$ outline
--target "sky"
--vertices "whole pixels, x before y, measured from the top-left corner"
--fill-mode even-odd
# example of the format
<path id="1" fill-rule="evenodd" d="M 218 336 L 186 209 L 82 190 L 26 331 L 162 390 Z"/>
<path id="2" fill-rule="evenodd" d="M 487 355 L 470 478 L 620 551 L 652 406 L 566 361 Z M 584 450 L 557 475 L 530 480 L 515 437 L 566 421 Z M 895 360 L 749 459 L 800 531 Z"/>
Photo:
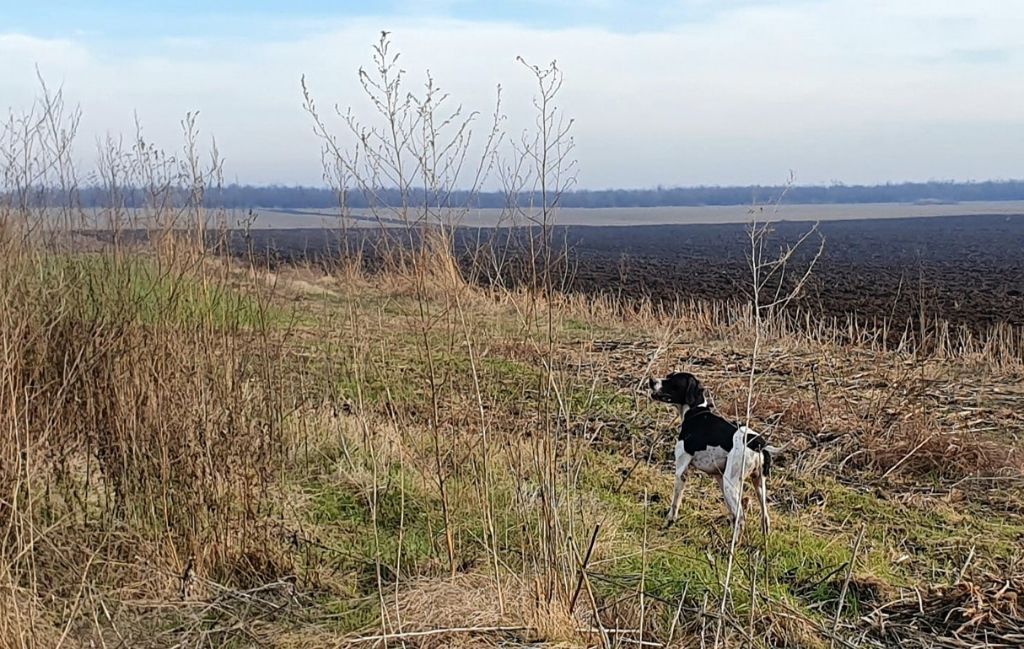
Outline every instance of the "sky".
<path id="1" fill-rule="evenodd" d="M 973 180 L 1024 178 L 1024 1 L 1015 0 L 505 0 L 496 3 L 449 0 L 180 2 L 0 1 L 0 110 L 25 111 L 38 94 L 37 69 L 50 86 L 59 86 L 83 114 L 76 154 L 87 161 L 105 135 L 130 135 L 137 115 L 147 138 L 170 151 L 180 148 L 181 119 L 196 110 L 204 137 L 215 136 L 229 181 L 259 184 L 322 184 L 319 146 L 302 106 L 300 79 L 304 74 L 319 105 L 367 108 L 356 78 L 381 30 L 389 30 L 411 84 L 421 83 L 428 68 L 441 87 L 468 109 L 490 113 L 500 83 L 510 131 L 528 126 L 534 86 L 516 56 L 540 65 L 556 59 L 566 78 L 558 103 L 573 120 L 581 188 L 777 184 L 793 173 L 798 184 L 855 183 L 940 179 Z"/>

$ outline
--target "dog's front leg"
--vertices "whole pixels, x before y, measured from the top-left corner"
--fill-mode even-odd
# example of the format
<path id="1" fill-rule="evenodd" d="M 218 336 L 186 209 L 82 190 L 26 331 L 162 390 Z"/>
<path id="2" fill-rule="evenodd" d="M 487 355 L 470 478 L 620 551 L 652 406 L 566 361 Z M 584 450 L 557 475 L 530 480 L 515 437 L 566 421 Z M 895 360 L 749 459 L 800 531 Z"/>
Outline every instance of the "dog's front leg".
<path id="1" fill-rule="evenodd" d="M 675 479 L 673 496 L 666 522 L 666 527 L 671 526 L 676 520 L 681 499 L 685 474 L 692 459 L 694 457 L 685 451 L 683 440 L 677 442 L 675 453 Z"/>

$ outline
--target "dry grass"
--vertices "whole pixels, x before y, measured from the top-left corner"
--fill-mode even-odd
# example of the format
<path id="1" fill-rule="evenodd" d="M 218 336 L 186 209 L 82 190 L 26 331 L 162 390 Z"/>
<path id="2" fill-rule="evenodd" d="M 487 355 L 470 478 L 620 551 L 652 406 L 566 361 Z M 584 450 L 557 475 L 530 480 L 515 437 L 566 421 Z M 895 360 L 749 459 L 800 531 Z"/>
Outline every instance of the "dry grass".
<path id="1" fill-rule="evenodd" d="M 873 613 L 870 619 L 874 634 L 886 642 L 908 646 L 946 647 L 956 649 L 980 646 L 1019 646 L 1024 640 L 1024 604 L 1020 601 L 1024 594 L 1024 579 L 1017 575 L 978 583 L 966 580 L 951 587 L 930 588 L 925 593 L 915 593 L 916 597 L 905 597 Z"/>
<path id="2" fill-rule="evenodd" d="M 970 430 L 947 429 L 935 419 L 920 413 L 914 413 L 891 426 L 890 430 L 886 435 L 867 437 L 864 444 L 868 460 L 883 476 L 906 475 L 921 477 L 934 476 L 941 479 L 952 480 L 974 476 L 996 477 L 1020 475 L 1024 469 L 1020 448 L 998 438 L 998 434 L 988 435 Z"/>
<path id="3" fill-rule="evenodd" d="M 584 642 L 577 630 L 580 622 L 557 604 L 547 605 L 539 603 L 540 591 L 530 584 L 506 576 L 499 585 L 492 577 L 476 574 L 465 574 L 450 580 L 426 579 L 407 584 L 403 590 L 389 597 L 385 615 L 395 625 L 394 636 L 411 635 L 434 632 L 416 641 L 416 645 L 422 647 L 492 647 L 502 639 L 527 643 L 532 639 L 540 638 L 552 645 L 580 646 Z"/>
<path id="4" fill-rule="evenodd" d="M 708 378 L 718 407 L 728 413 L 743 401 L 743 362 L 729 325 L 696 351 L 687 341 L 707 336 L 708 322 L 679 319 L 665 342 L 636 338 L 638 315 L 619 318 L 600 308 L 583 311 L 574 297 L 553 306 L 559 333 L 549 355 L 521 327 L 523 309 L 511 295 L 489 296 L 465 285 L 417 295 L 415 277 L 400 273 L 339 279 L 286 268 L 273 276 L 236 266 L 215 281 L 250 299 L 266 294 L 266 323 L 255 328 L 165 320 L 153 324 L 137 308 L 116 327 L 70 319 L 82 309 L 18 311 L 57 322 L 6 328 L 8 395 L 32 395 L 7 401 L 11 456 L 5 483 L 5 636 L 19 639 L 13 646 L 48 646 L 123 636 L 165 647 L 188 638 L 210 642 L 257 637 L 262 644 L 328 646 L 332 632 L 352 639 L 423 632 L 404 641 L 419 646 L 490 646 L 499 641 L 581 644 L 651 639 L 712 637 L 717 597 L 713 582 L 693 582 L 681 605 L 684 619 L 671 623 L 678 599 L 662 598 L 662 588 L 685 584 L 707 570 L 687 559 L 665 573 L 652 573 L 646 588 L 623 576 L 664 561 L 680 551 L 710 558 L 727 548 L 713 538 L 723 514 L 693 486 L 686 498 L 702 504 L 685 531 L 657 532 L 660 504 L 644 508 L 643 492 L 664 498 L 667 415 L 633 393 L 643 368 L 689 367 Z M 827 606 L 830 580 L 808 591 L 812 573 L 785 587 L 788 562 L 824 562 L 837 551 L 818 539 L 820 520 L 804 517 L 819 497 L 829 520 L 868 514 L 870 570 L 859 573 L 848 591 L 855 609 L 878 604 L 907 580 L 932 584 L 922 560 L 942 562 L 948 551 L 927 537 L 901 549 L 883 534 L 892 523 L 881 502 L 857 500 L 858 485 L 884 485 L 887 497 L 932 492 L 897 515 L 913 534 L 925 534 L 929 511 L 987 476 L 1021 476 L 1013 417 L 953 389 L 961 379 L 945 359 L 911 360 L 915 369 L 872 378 L 871 370 L 887 352 L 843 350 L 788 335 L 767 341 L 765 372 L 753 413 L 758 424 L 799 453 L 782 458 L 772 493 L 781 534 L 795 544 L 767 563 L 742 549 L 740 562 L 775 594 L 748 617 L 742 604 L 725 635 L 742 644 L 745 634 L 800 646 L 826 646 L 834 633 L 849 637 L 858 625 L 847 617 L 836 632 L 816 619 L 815 604 Z M 553 511 L 570 541 L 566 574 L 551 581 L 543 562 L 543 421 L 534 405 L 547 362 L 551 362 L 563 498 Z M 585 539 L 600 524 L 593 569 L 572 616 L 551 592 L 573 590 Z M 994 566 L 1018 527 L 1011 527 L 975 553 L 967 568 Z M 420 344 L 435 352 L 440 399 L 433 409 Z M 136 615 L 125 609 L 108 620 L 99 613 L 123 600 L 146 601 Z M 456 324 L 429 331 L 422 344 L 420 300 L 432 318 Z M 448 550 L 438 484 L 446 480 L 452 545 Z M 472 358 L 454 305 L 453 290 L 469 315 Z M 838 480 L 824 491 L 808 492 L 802 482 L 818 475 Z M 260 589 L 293 582 L 299 600 Z M 919 567 L 908 573 L 895 560 L 910 549 Z M 182 602 L 180 577 L 190 570 L 198 577 Z M 988 429 L 1009 422 L 1009 448 Z M 255 593 L 272 608 L 237 608 Z M 443 437 L 439 463 L 431 439 L 435 425 Z M 287 309 L 304 313 L 302 320 L 269 316 Z M 456 557 L 456 577 L 448 576 L 448 555 Z M 969 536 L 974 514 L 957 524 Z M 492 443 L 483 456 L 481 425 Z M 937 404 L 929 394 L 959 395 Z M 742 574 L 734 598 L 750 586 Z"/>

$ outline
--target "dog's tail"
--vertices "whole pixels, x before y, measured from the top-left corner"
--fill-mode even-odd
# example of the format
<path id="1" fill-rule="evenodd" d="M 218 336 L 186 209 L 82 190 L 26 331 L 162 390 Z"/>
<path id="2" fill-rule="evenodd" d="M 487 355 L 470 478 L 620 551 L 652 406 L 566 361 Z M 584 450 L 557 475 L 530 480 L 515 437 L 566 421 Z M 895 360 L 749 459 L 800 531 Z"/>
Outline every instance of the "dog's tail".
<path id="1" fill-rule="evenodd" d="M 767 445 L 761 449 L 762 459 L 762 470 L 763 474 L 766 478 L 770 476 L 771 466 L 772 468 L 773 457 L 783 452 L 792 442 L 792 441 L 785 443 L 782 447 Z"/>

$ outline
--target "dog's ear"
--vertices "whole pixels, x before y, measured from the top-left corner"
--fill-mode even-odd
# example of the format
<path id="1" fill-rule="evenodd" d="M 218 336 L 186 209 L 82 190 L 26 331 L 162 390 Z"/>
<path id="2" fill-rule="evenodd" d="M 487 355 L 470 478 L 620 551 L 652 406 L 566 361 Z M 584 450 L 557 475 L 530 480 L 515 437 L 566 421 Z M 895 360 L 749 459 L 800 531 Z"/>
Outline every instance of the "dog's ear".
<path id="1" fill-rule="evenodd" d="M 693 408 L 699 406 L 705 402 L 703 388 L 699 380 L 695 377 L 691 375 L 688 382 L 685 392 L 685 404 Z"/>

